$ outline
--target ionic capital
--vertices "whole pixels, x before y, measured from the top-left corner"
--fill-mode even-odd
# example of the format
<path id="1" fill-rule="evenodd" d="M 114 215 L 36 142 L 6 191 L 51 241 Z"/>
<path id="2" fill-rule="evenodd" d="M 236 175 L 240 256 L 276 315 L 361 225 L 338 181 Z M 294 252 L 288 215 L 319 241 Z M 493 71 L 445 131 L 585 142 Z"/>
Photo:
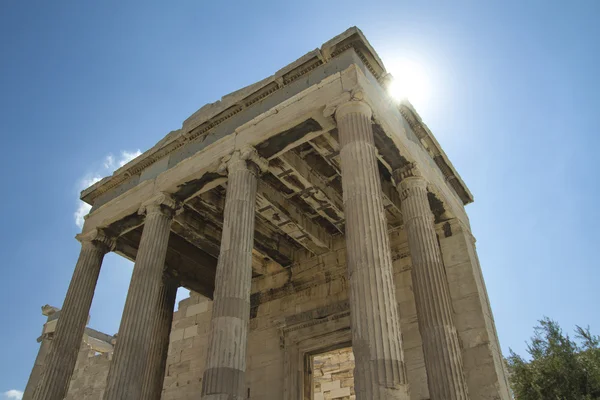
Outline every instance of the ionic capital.
<path id="1" fill-rule="evenodd" d="M 427 186 L 428 184 L 421 174 L 415 163 L 411 162 L 402 167 L 397 169 L 392 172 L 392 179 L 399 192 L 401 200 L 404 200 L 417 191 L 427 191 Z"/>
<path id="2" fill-rule="evenodd" d="M 372 115 L 372 109 L 365 101 L 354 99 L 349 101 L 338 106 L 335 112 L 335 116 L 337 120 L 342 119 L 349 114 L 357 113 L 363 115 L 368 119 L 371 119 Z"/>
<path id="3" fill-rule="evenodd" d="M 159 193 L 143 203 L 142 204 L 137 214 L 144 214 L 149 215 L 153 213 L 160 213 L 168 216 L 172 218 L 181 207 L 181 203 L 171 195 L 167 193 L 161 192 Z"/>
<path id="4" fill-rule="evenodd" d="M 257 151 L 253 146 L 248 145 L 239 150 L 233 151 L 233 153 L 222 158 L 221 163 L 217 171 L 222 174 L 228 173 L 230 174 L 236 171 L 250 169 L 254 174 L 258 175 L 267 171 L 269 164 L 268 160 L 260 156 Z"/>
<path id="5" fill-rule="evenodd" d="M 424 180 L 420 171 L 414 162 L 411 162 L 397 169 L 392 172 L 392 178 L 395 185 L 398 186 L 403 182 L 413 180 Z"/>
<path id="6" fill-rule="evenodd" d="M 107 252 L 111 251 L 114 249 L 116 242 L 115 238 L 106 234 L 103 229 L 94 229 L 84 234 L 85 233 L 76 234 L 76 239 L 83 245 L 90 244 L 101 247 Z"/>

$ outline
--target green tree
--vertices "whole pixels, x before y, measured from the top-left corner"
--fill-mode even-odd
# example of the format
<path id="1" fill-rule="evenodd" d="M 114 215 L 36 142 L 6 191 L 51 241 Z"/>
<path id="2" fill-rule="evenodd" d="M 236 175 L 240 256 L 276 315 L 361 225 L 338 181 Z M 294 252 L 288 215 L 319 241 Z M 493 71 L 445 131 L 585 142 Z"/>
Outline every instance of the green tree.
<path id="1" fill-rule="evenodd" d="M 548 318 L 539 321 L 539 325 L 534 328 L 534 334 L 527 346 L 527 350 L 530 360 L 526 360 L 510 350 L 510 355 L 507 359 L 512 389 L 517 400 L 583 400 L 600 399 L 600 337 L 591 334 L 589 328 L 585 329 L 577 326 L 575 332 L 576 342 L 563 333 L 558 323 Z"/>

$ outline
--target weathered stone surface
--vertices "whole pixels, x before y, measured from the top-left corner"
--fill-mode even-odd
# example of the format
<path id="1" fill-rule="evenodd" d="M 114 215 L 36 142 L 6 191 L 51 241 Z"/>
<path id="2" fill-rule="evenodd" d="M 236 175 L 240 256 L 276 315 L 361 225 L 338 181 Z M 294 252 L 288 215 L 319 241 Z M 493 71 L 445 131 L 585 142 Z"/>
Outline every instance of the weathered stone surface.
<path id="1" fill-rule="evenodd" d="M 354 382 L 354 375 L 353 371 L 355 366 L 354 355 L 351 348 L 343 348 L 314 356 L 312 360 L 313 388 L 313 399 L 317 400 L 332 399 L 355 399 Z"/>
<path id="2" fill-rule="evenodd" d="M 89 344 L 84 341 L 79 352 L 75 372 L 71 380 L 68 394 L 65 400 L 101 400 L 104 394 L 106 382 L 112 355 L 112 352 L 104 353 L 97 353 Z"/>
<path id="3" fill-rule="evenodd" d="M 42 306 L 42 314 L 47 317 L 47 321 L 44 325 L 41 336 L 37 339 L 40 343 L 40 347 L 26 387 L 23 394 L 23 400 L 32 400 L 34 393 L 44 369 L 46 357 L 50 350 L 51 341 L 54 333 L 58 314 L 60 314 L 58 308 L 48 305 Z"/>
<path id="4" fill-rule="evenodd" d="M 154 318 L 151 324 L 153 331 L 151 335 L 151 345 L 147 362 L 146 377 L 142 389 L 142 394 L 141 398 L 147 400 L 160 400 L 162 391 L 167 359 L 167 355 L 176 296 L 178 285 L 176 281 L 170 276 L 164 276 L 155 306 Z"/>
<path id="5" fill-rule="evenodd" d="M 464 376 L 461 349 L 453 319 L 453 311 L 451 305 L 448 284 L 434 224 L 434 216 L 430 208 L 427 192 L 427 183 L 420 175 L 414 165 L 409 165 L 397 172 L 395 177 L 399 184 L 402 211 L 405 223 L 412 262 L 412 281 L 414 285 L 417 314 L 427 369 L 430 395 L 433 399 L 464 400 L 469 398 Z"/>
<path id="6" fill-rule="evenodd" d="M 112 247 L 113 241 L 100 231 L 93 231 L 87 234 L 78 236 L 83 246 L 66 296 L 60 318 L 57 323 L 53 341 L 49 353 L 46 358 L 44 370 L 33 398 L 39 400 L 61 400 L 65 397 L 77 358 L 77 353 L 81 343 L 101 266 L 104 256 Z"/>
<path id="7" fill-rule="evenodd" d="M 160 325 L 169 321 L 158 321 L 167 319 L 163 312 L 156 311 L 167 306 L 168 300 L 173 294 L 165 292 L 164 280 L 165 262 L 171 223 L 177 205 L 175 201 L 169 197 L 161 194 L 145 203 L 140 211 L 146 213 L 146 219 L 126 301 L 113 360 L 107 379 L 107 388 L 104 396 L 105 400 L 133 399 L 143 399 L 142 395 L 149 390 L 159 387 L 152 379 L 158 379 L 164 372 L 151 373 L 148 369 L 160 369 L 163 364 L 161 357 L 163 346 L 154 336 L 163 330 Z M 150 398 L 156 398 L 154 393 Z M 148 364 L 151 360 L 155 364 Z"/>
<path id="8" fill-rule="evenodd" d="M 253 162 L 258 159 L 253 149 L 248 149 L 243 152 L 235 152 L 227 163 L 228 178 L 221 245 L 216 277 L 210 339 L 202 387 L 202 399 L 226 398 L 233 400 L 240 400 L 244 398 L 248 325 L 250 310 L 250 294 L 252 271 L 252 249 L 253 245 L 258 166 Z M 184 331 L 184 339 L 188 338 Z"/>
<path id="9" fill-rule="evenodd" d="M 372 111 L 367 104 L 359 101 L 344 103 L 336 112 L 341 146 L 340 150 L 344 196 L 344 210 L 346 218 L 346 236 L 349 280 L 351 289 L 350 300 L 352 323 L 353 350 L 356 358 L 355 386 L 358 399 L 409 399 L 403 358 L 399 320 L 395 296 L 391 256 L 377 163 L 377 151 L 374 144 L 371 122 Z"/>
<path id="10" fill-rule="evenodd" d="M 472 399 L 506 399 L 510 398 L 508 378 L 498 339 L 490 305 L 487 293 L 475 247 L 475 239 L 472 235 L 469 228 L 457 219 L 448 221 L 438 224 L 438 236 L 449 283 L 450 295 L 455 312 L 454 319 L 460 341 L 462 345 L 462 354 L 466 381 L 469 389 L 469 393 Z"/>

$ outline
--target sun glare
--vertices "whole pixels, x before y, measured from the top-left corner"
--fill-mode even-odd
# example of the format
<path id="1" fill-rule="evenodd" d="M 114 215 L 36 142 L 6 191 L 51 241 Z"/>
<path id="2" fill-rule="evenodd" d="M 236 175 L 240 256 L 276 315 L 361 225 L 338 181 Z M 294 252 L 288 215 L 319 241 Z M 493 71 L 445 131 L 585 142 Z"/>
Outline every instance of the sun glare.
<path id="1" fill-rule="evenodd" d="M 394 78 L 389 87 L 389 92 L 392 97 L 399 101 L 407 99 L 416 106 L 424 106 L 429 98 L 431 89 L 428 75 L 423 67 L 417 63 L 411 60 L 396 60 L 395 62 L 387 63 L 388 69 Z"/>

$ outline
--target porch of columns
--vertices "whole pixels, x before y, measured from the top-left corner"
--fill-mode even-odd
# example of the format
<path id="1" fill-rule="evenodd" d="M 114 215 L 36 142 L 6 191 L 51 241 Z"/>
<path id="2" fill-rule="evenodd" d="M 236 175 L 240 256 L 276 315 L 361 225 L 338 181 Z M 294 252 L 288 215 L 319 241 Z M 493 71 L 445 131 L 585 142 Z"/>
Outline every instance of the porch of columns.
<path id="1" fill-rule="evenodd" d="M 227 172 L 228 176 L 221 243 L 216 275 L 209 343 L 205 370 L 203 375 L 201 399 L 206 400 L 241 400 L 246 398 L 244 391 L 245 381 L 247 337 L 250 308 L 250 295 L 252 271 L 252 254 L 254 234 L 257 178 L 261 170 L 265 171 L 268 165 L 267 161 L 259 157 L 255 149 L 248 147 L 227 157 L 221 167 L 219 172 Z"/>
<path id="2" fill-rule="evenodd" d="M 164 375 L 175 297 L 178 285 L 172 280 L 165 276 L 165 263 L 172 220 L 179 205 L 170 195 L 161 193 L 143 204 L 139 212 L 145 213 L 146 217 L 115 347 L 114 357 L 109 370 L 104 400 L 114 400 L 129 399 L 133 400 L 160 399 Z"/>
<path id="3" fill-rule="evenodd" d="M 356 362 L 354 378 L 357 400 L 374 400 L 409 399 L 409 389 L 406 377 L 393 275 L 390 244 L 382 198 L 382 192 L 371 122 L 372 111 L 368 105 L 361 101 L 350 101 L 338 107 L 335 114 L 339 130 L 344 210 L 346 222 L 345 234 L 347 246 L 348 272 L 350 283 L 350 300 L 353 350 Z"/>
<path id="4" fill-rule="evenodd" d="M 429 204 L 427 192 L 427 182 L 420 174 L 416 166 L 412 163 L 394 172 L 394 178 L 401 201 L 401 209 L 408 238 L 409 249 L 412 262 L 412 277 L 419 329 L 421 334 L 431 400 L 469 400 L 464 374 L 461 351 L 456 328 L 453 321 L 453 314 L 448 283 L 434 224 L 434 217 Z"/>
<path id="5" fill-rule="evenodd" d="M 112 250 L 114 243 L 114 239 L 110 238 L 101 230 L 93 230 L 86 234 L 81 234 L 76 237 L 81 243 L 82 247 L 63 305 L 60 317 L 57 322 L 56 328 L 38 385 L 33 394 L 33 400 L 61 400 L 66 396 L 77 358 L 88 317 L 103 259 L 106 253 Z"/>

